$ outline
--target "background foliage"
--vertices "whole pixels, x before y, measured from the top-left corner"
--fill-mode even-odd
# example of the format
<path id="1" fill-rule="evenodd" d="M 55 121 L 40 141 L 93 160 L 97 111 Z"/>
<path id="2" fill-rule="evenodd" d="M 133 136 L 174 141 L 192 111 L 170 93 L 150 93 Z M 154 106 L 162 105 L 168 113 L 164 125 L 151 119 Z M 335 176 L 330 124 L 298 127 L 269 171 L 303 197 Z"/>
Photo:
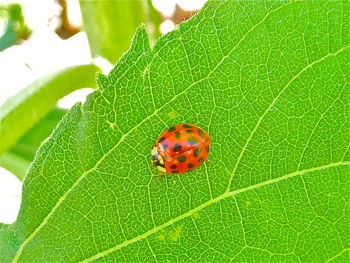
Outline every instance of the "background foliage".
<path id="1" fill-rule="evenodd" d="M 36 151 L 41 142 L 50 135 L 54 127 L 64 114 L 57 114 L 63 110 L 53 108 L 59 99 L 76 90 L 88 87 L 96 89 L 96 73 L 102 70 L 93 62 L 91 64 L 66 67 L 42 77 L 29 85 L 21 92 L 9 99 L 0 107 L 0 136 L 2 140 L 0 147 L 0 165 L 14 173 L 19 179 L 23 178 Z M 159 36 L 159 29 L 160 18 L 154 9 L 150 1 L 87 1 L 81 0 L 81 7 L 85 31 L 88 37 L 93 58 L 101 57 L 114 63 L 120 55 L 128 49 L 131 38 L 140 23 L 144 23 L 150 28 L 154 28 L 150 32 L 152 38 Z M 0 11 L 9 9 L 8 16 L 12 17 L 6 28 L 19 24 L 16 28 L 22 32 L 30 32 L 23 19 L 20 5 L 12 4 L 5 8 L 0 7 Z M 7 28 L 0 39 L 11 37 L 12 43 L 16 41 L 14 34 L 9 35 Z M 4 44 L 9 42 L 0 40 Z"/>

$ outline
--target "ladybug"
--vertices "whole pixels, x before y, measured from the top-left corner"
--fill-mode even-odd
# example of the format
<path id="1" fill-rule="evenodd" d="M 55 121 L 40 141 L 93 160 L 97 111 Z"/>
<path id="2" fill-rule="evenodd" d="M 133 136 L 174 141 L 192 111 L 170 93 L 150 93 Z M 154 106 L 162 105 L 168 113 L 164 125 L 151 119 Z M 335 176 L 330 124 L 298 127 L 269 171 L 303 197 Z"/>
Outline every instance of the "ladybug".
<path id="1" fill-rule="evenodd" d="M 151 151 L 151 159 L 154 165 L 162 174 L 171 173 L 185 173 L 193 170 L 199 167 L 207 158 L 210 148 L 211 140 L 209 134 L 194 124 L 178 124 L 164 131 L 158 138 Z"/>

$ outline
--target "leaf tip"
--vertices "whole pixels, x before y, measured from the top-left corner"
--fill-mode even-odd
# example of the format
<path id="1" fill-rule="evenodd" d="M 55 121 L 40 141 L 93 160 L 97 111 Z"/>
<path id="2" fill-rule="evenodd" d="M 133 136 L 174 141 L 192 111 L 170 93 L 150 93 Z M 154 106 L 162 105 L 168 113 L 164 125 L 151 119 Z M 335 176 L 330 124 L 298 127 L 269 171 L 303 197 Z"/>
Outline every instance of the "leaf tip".
<path id="1" fill-rule="evenodd" d="M 102 87 L 106 86 L 106 84 L 108 81 L 108 77 L 105 75 L 101 73 L 98 73 L 96 76 L 96 81 L 98 85 L 98 86 L 102 88 Z"/>
<path id="2" fill-rule="evenodd" d="M 151 50 L 149 40 L 149 36 L 144 25 L 140 25 L 137 29 L 135 33 L 131 42 L 131 45 L 128 51 L 124 53 L 122 57 L 119 60 L 111 71 L 108 76 L 108 81 L 113 82 L 118 80 L 118 76 L 122 76 L 124 70 L 125 72 L 125 68 L 129 68 L 138 63 L 142 60 L 145 60 L 149 55 Z"/>
<path id="3" fill-rule="evenodd" d="M 149 35 L 144 24 L 142 24 L 137 27 L 137 28 L 131 43 L 132 43 L 131 48 L 131 50 L 138 50 L 149 51 L 150 49 L 149 39 Z"/>

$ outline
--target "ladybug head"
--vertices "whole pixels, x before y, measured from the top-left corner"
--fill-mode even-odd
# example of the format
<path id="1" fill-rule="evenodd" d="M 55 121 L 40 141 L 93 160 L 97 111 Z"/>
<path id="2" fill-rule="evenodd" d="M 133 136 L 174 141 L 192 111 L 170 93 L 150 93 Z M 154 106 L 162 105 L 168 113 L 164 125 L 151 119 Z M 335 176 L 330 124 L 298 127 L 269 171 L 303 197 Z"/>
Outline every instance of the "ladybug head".
<path id="1" fill-rule="evenodd" d="M 165 173 L 166 171 L 164 161 L 158 150 L 156 146 L 153 146 L 152 150 L 151 151 L 151 159 L 153 164 L 160 172 Z"/>

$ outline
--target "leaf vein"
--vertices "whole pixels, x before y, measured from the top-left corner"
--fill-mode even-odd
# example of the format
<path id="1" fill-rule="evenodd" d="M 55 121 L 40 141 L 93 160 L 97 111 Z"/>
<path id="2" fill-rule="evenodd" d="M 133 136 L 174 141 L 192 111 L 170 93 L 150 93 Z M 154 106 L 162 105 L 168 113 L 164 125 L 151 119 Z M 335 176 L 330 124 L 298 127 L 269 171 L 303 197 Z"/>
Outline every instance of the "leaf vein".
<path id="1" fill-rule="evenodd" d="M 225 193 L 215 198 L 211 199 L 204 203 L 191 210 L 176 217 L 136 237 L 125 241 L 113 247 L 103 251 L 79 262 L 84 263 L 90 262 L 114 252 L 115 251 L 148 237 L 153 234 L 181 220 L 186 218 L 207 207 L 222 200 L 239 194 L 245 192 L 252 190 L 275 183 L 300 175 L 304 175 L 308 173 L 322 170 L 339 166 L 343 166 L 350 165 L 350 161 L 348 162 L 338 162 L 316 167 L 294 172 L 277 178 L 266 181 L 250 186 L 233 191 Z"/>
<path id="2" fill-rule="evenodd" d="M 307 65 L 299 71 L 296 75 L 291 78 L 288 82 L 281 90 L 278 94 L 266 109 L 259 119 L 258 120 L 256 124 L 245 143 L 237 159 L 237 160 L 230 177 L 226 192 L 229 192 L 231 187 L 233 178 L 239 165 L 242 158 L 247 149 L 249 144 L 255 133 L 259 127 L 262 121 L 284 92 L 290 85 L 294 80 L 298 78 L 301 74 L 316 64 L 321 62 L 327 59 L 327 58 L 335 56 L 341 53 L 350 47 L 350 45 L 349 45 L 339 49 L 339 50 L 333 53 L 329 53 L 326 55 L 318 59 Z"/>

